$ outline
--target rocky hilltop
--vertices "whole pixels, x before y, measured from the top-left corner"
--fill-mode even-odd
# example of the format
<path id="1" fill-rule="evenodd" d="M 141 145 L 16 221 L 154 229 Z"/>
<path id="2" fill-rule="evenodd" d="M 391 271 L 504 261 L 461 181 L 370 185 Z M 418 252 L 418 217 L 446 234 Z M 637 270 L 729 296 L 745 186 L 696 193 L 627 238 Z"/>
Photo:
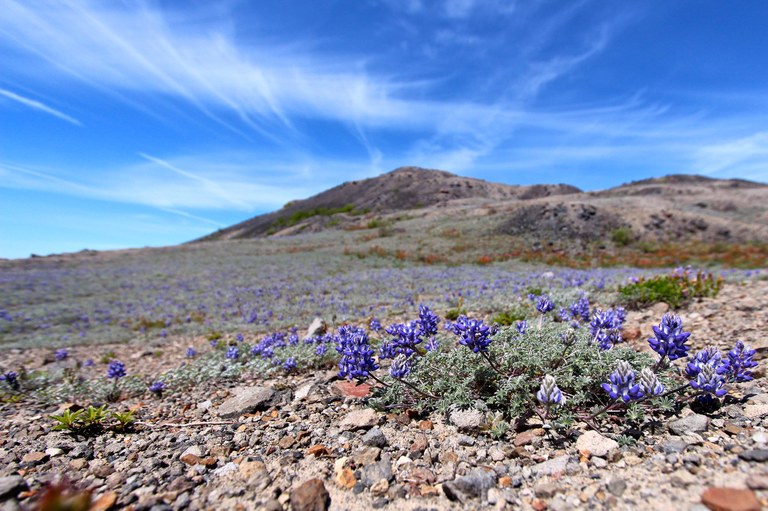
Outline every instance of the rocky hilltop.
<path id="1" fill-rule="evenodd" d="M 434 224 L 456 221 L 459 226 L 463 219 L 480 216 L 484 217 L 479 233 L 528 241 L 574 243 L 579 244 L 617 239 L 622 243 L 676 241 L 714 243 L 768 242 L 768 185 L 739 179 L 718 179 L 693 175 L 674 175 L 637 181 L 606 190 L 586 192 L 567 184 L 516 186 L 463 177 L 443 171 L 408 167 L 403 167 L 374 178 L 347 182 L 304 200 L 293 201 L 278 211 L 258 216 L 216 232 L 197 241 L 285 236 L 336 229 L 356 229 L 404 218 L 423 218 Z M 418 229 L 430 228 L 422 223 Z"/>

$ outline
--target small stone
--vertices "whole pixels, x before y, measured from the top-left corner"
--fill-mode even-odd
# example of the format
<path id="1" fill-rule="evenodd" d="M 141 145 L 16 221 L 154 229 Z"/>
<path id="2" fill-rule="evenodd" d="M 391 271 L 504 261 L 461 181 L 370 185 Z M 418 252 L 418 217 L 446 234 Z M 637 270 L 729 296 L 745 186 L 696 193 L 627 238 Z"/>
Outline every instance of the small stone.
<path id="1" fill-rule="evenodd" d="M 418 434 L 415 439 L 413 443 L 411 444 L 410 449 L 411 454 L 418 456 L 424 452 L 428 446 L 428 440 L 425 434 Z"/>
<path id="2" fill-rule="evenodd" d="M 625 491 L 627 487 L 627 483 L 623 478 L 615 476 L 611 478 L 608 482 L 606 486 L 607 490 L 612 494 L 618 497 L 621 497 Z"/>
<path id="3" fill-rule="evenodd" d="M 49 459 L 49 455 L 44 452 L 30 452 L 25 454 L 22 458 L 22 463 L 27 463 L 33 465 L 45 462 Z"/>
<path id="4" fill-rule="evenodd" d="M 481 411 L 474 409 L 469 409 L 467 410 L 459 410 L 455 411 L 450 414 L 450 422 L 460 430 L 467 431 L 474 431 L 480 429 L 484 422 L 485 417 Z"/>
<path id="5" fill-rule="evenodd" d="M 544 499 L 548 499 L 552 497 L 557 494 L 560 490 L 560 485 L 553 483 L 542 483 L 534 486 L 534 492 L 537 497 Z"/>
<path id="6" fill-rule="evenodd" d="M 513 442 L 515 446 L 519 447 L 531 444 L 536 439 L 544 435 L 544 429 L 540 428 L 533 429 L 527 430 L 517 435 L 516 436 Z"/>
<path id="7" fill-rule="evenodd" d="M 673 433 L 681 436 L 690 433 L 698 433 L 706 431 L 708 427 L 710 419 L 704 415 L 696 414 L 690 414 L 690 415 L 669 423 L 669 428 Z"/>
<path id="8" fill-rule="evenodd" d="M 375 447 L 363 447 L 354 454 L 352 458 L 356 466 L 366 466 L 375 463 L 379 457 L 382 449 Z"/>
<path id="9" fill-rule="evenodd" d="M 320 444 L 309 447 L 306 451 L 307 455 L 314 455 L 315 457 L 330 456 L 331 452 L 327 447 L 321 444 Z"/>
<path id="10" fill-rule="evenodd" d="M 278 441 L 278 446 L 283 449 L 287 449 L 291 447 L 294 443 L 296 438 L 292 435 L 289 434 L 284 436 Z"/>
<path id="11" fill-rule="evenodd" d="M 752 419 L 760 418 L 764 416 L 768 415 L 768 404 L 751 404 L 745 406 L 743 412 L 745 417 Z"/>
<path id="12" fill-rule="evenodd" d="M 240 387 L 233 390 L 234 395 L 223 402 L 219 407 L 217 412 L 220 417 L 227 419 L 236 418 L 244 414 L 250 413 L 268 408 L 274 401 L 276 397 L 276 393 L 273 389 L 266 387 Z"/>
<path id="13" fill-rule="evenodd" d="M 686 470 L 680 469 L 671 473 L 668 478 L 672 486 L 679 488 L 684 488 L 691 485 L 699 483 L 698 478 Z"/>
<path id="14" fill-rule="evenodd" d="M 593 456 L 606 457 L 609 453 L 618 449 L 620 445 L 616 441 L 606 437 L 595 431 L 588 431 L 580 436 L 576 442 L 576 447 L 580 454 L 585 457 Z"/>
<path id="15" fill-rule="evenodd" d="M 488 450 L 488 454 L 493 461 L 500 462 L 506 459 L 506 455 L 503 450 L 496 446 L 493 446 Z"/>
<path id="16" fill-rule="evenodd" d="M 388 441 L 386 437 L 382 431 L 377 427 L 373 427 L 365 433 L 361 439 L 363 445 L 374 447 L 383 448 L 388 445 Z"/>
<path id="17" fill-rule="evenodd" d="M 753 474 L 748 477 L 746 481 L 746 485 L 751 489 L 756 490 L 764 490 L 768 489 L 768 474 Z"/>
<path id="18" fill-rule="evenodd" d="M 350 431 L 370 428 L 378 422 L 379 417 L 377 412 L 370 408 L 359 410 L 355 410 L 347 414 L 342 420 L 339 425 L 340 431 Z"/>
<path id="19" fill-rule="evenodd" d="M 353 471 L 347 467 L 343 467 L 336 473 L 335 482 L 341 487 L 347 489 L 351 489 L 356 485 L 357 481 Z"/>
<path id="20" fill-rule="evenodd" d="M 447 497 L 451 500 L 463 501 L 467 498 L 485 498 L 487 491 L 495 485 L 495 473 L 491 471 L 487 471 L 478 468 L 471 471 L 466 475 L 443 484 L 443 490 Z"/>
<path id="21" fill-rule="evenodd" d="M 608 462 L 603 458 L 594 456 L 590 459 L 594 467 L 600 469 L 605 468 L 608 466 Z"/>
<path id="22" fill-rule="evenodd" d="M 308 327 L 305 338 L 313 337 L 317 335 L 321 335 L 327 332 L 327 325 L 323 319 L 319 317 L 315 317 Z"/>
<path id="23" fill-rule="evenodd" d="M 325 511 L 329 508 L 331 501 L 330 495 L 324 485 L 322 480 L 315 478 L 307 481 L 291 492 L 290 497 L 291 507 L 293 511 Z"/>
<path id="24" fill-rule="evenodd" d="M 64 450 L 59 448 L 49 448 L 45 450 L 45 454 L 52 458 L 64 454 Z"/>
<path id="25" fill-rule="evenodd" d="M 385 495 L 389 489 L 390 486 L 388 480 L 382 479 L 375 483 L 371 486 L 370 491 L 373 496 L 378 497 Z"/>
<path id="26" fill-rule="evenodd" d="M 236 464 L 232 462 L 228 462 L 223 466 L 215 470 L 214 470 L 213 474 L 218 477 L 226 476 L 233 473 L 238 472 L 239 468 Z"/>
<path id="27" fill-rule="evenodd" d="M 82 458 L 78 458 L 78 459 L 71 460 L 69 463 L 69 467 L 74 470 L 77 471 L 84 469 L 88 463 L 86 459 Z"/>
<path id="28" fill-rule="evenodd" d="M 378 462 L 364 467 L 362 477 L 362 481 L 365 486 L 369 488 L 382 479 L 391 480 L 393 475 L 390 455 L 383 454 Z"/>
<path id="29" fill-rule="evenodd" d="M 10 475 L 12 476 L 0 477 L 0 501 L 3 501 L 7 499 L 16 497 L 20 492 L 28 490 L 28 485 L 21 476 L 15 475 Z"/>
<path id="30" fill-rule="evenodd" d="M 436 478 L 435 474 L 430 469 L 423 467 L 416 467 L 409 470 L 407 479 L 415 482 L 418 484 L 431 484 L 435 482 Z"/>
<path id="31" fill-rule="evenodd" d="M 470 436 L 466 435 L 459 435 L 458 439 L 457 440 L 458 445 L 463 446 L 471 446 L 475 445 L 476 442 L 474 438 Z"/>
<path id="32" fill-rule="evenodd" d="M 713 511 L 760 511 L 761 505 L 753 491 L 746 489 L 740 489 L 713 487 L 706 490 L 701 497 L 701 502 Z"/>
<path id="33" fill-rule="evenodd" d="M 739 454 L 740 458 L 746 461 L 764 462 L 768 461 L 768 449 L 752 449 L 743 452 Z"/>
<path id="34" fill-rule="evenodd" d="M 560 474 L 565 473 L 569 458 L 566 454 L 561 456 L 557 457 L 535 465 L 531 467 L 532 473 L 538 476 Z"/>
<path id="35" fill-rule="evenodd" d="M 679 437 L 672 437 L 661 446 L 661 452 L 668 454 L 677 453 L 681 453 L 685 450 L 687 446 L 686 442 Z"/>
<path id="36" fill-rule="evenodd" d="M 433 422 L 430 420 L 423 420 L 419 422 L 419 429 L 422 430 L 431 430 L 435 427 L 434 426 Z"/>
<path id="37" fill-rule="evenodd" d="M 112 508 L 115 504 L 118 498 L 118 494 L 114 492 L 107 492 L 99 497 L 96 501 L 91 504 L 89 511 L 107 511 Z"/>
<path id="38" fill-rule="evenodd" d="M 250 486 L 253 486 L 256 491 L 261 491 L 270 485 L 272 481 L 268 470 L 266 466 L 262 461 L 256 460 L 245 460 L 240 463 L 238 470 L 242 478 L 247 481 Z"/>

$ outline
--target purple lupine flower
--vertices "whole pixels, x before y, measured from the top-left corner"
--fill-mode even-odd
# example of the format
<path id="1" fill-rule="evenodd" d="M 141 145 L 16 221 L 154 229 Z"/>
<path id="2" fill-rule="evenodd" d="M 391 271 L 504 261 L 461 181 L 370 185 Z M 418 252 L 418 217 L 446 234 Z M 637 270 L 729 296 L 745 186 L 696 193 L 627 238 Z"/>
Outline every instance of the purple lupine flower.
<path id="1" fill-rule="evenodd" d="M 162 338 L 167 338 L 168 334 L 166 330 L 164 329 L 162 329 L 159 335 Z"/>
<path id="2" fill-rule="evenodd" d="M 650 397 L 659 395 L 664 392 L 664 387 L 658 379 L 655 373 L 651 369 L 646 367 L 641 372 L 639 380 L 640 393 L 641 393 L 643 397 Z"/>
<path id="3" fill-rule="evenodd" d="M 560 308 L 559 313 L 559 317 L 562 322 L 566 322 L 570 321 L 574 318 L 573 317 L 569 309 L 564 308 Z"/>
<path id="4" fill-rule="evenodd" d="M 286 372 L 290 372 L 296 369 L 297 367 L 297 363 L 294 357 L 288 357 L 290 358 L 286 359 L 282 366 L 283 368 Z"/>
<path id="5" fill-rule="evenodd" d="M 116 383 L 120 378 L 127 376 L 126 375 L 125 364 L 118 360 L 112 360 L 109 364 L 107 371 L 107 379 L 114 379 Z"/>
<path id="6" fill-rule="evenodd" d="M 291 345 L 297 345 L 299 341 L 299 338 L 297 334 L 290 334 L 288 338 L 288 343 Z"/>
<path id="7" fill-rule="evenodd" d="M 424 349 L 425 348 L 427 352 L 431 352 L 438 351 L 439 349 L 440 344 L 439 343 L 435 337 L 431 337 L 424 345 Z"/>
<path id="8" fill-rule="evenodd" d="M 565 404 L 566 400 L 561 390 L 557 387 L 555 377 L 547 374 L 543 379 L 539 390 L 536 394 L 538 401 L 547 406 L 554 404 L 561 406 Z"/>
<path id="9" fill-rule="evenodd" d="M 636 374 L 629 363 L 625 361 L 619 361 L 614 371 L 609 377 L 609 383 L 603 383 L 602 387 L 609 395 L 611 399 L 615 400 L 619 398 L 626 402 L 642 397 L 640 386 L 635 383 Z"/>
<path id="10" fill-rule="evenodd" d="M 379 368 L 373 357 L 374 352 L 370 345 L 367 333 L 362 329 L 355 327 L 340 327 L 337 339 L 337 345 L 336 350 L 342 355 L 339 364 L 340 370 L 338 374 L 340 378 L 364 380 L 368 378 L 371 372 Z"/>
<path id="11" fill-rule="evenodd" d="M 211 339 L 209 342 L 211 347 L 214 348 L 218 347 L 219 343 L 219 340 L 217 339 Z"/>
<path id="12" fill-rule="evenodd" d="M 374 317 L 370 320 L 369 327 L 371 331 L 378 332 L 382 329 L 382 325 L 378 319 Z"/>
<path id="13" fill-rule="evenodd" d="M 62 348 L 60 349 L 59 349 L 55 352 L 54 357 L 56 361 L 63 361 L 67 359 L 69 355 L 68 349 Z"/>
<path id="14" fill-rule="evenodd" d="M 527 326 L 527 321 L 523 320 L 519 321 L 515 324 L 515 326 L 517 331 L 520 335 L 524 335 L 526 333 L 528 325 Z"/>
<path id="15" fill-rule="evenodd" d="M 226 358 L 232 360 L 236 360 L 238 359 L 240 355 L 239 350 L 237 346 L 229 346 L 226 352 Z"/>
<path id="16" fill-rule="evenodd" d="M 235 339 L 238 343 L 242 343 L 244 340 L 244 336 L 242 333 L 238 333 L 237 335 L 236 333 Z"/>
<path id="17" fill-rule="evenodd" d="M 688 362 L 685 369 L 685 374 L 692 379 L 696 378 L 704 365 L 710 365 L 715 368 L 716 371 L 721 372 L 720 369 L 723 363 L 720 351 L 715 346 L 710 346 L 698 352 L 693 359 Z"/>
<path id="18" fill-rule="evenodd" d="M 546 314 L 554 309 L 554 305 L 548 296 L 542 295 L 537 298 L 536 303 L 536 309 L 542 314 Z"/>
<path id="19" fill-rule="evenodd" d="M 584 321 L 589 321 L 590 317 L 590 306 L 589 301 L 586 295 L 582 294 L 569 308 L 571 315 L 576 318 L 579 318 Z"/>
<path id="20" fill-rule="evenodd" d="M 440 322 L 440 318 L 435 314 L 425 305 L 419 305 L 419 317 L 418 321 L 420 328 L 420 335 L 427 337 L 432 337 L 438 333 L 438 323 Z"/>
<path id="21" fill-rule="evenodd" d="M 385 331 L 394 337 L 388 341 L 383 343 L 380 349 L 380 358 L 392 358 L 401 353 L 410 356 L 416 351 L 417 345 L 423 342 L 421 335 L 421 324 L 417 321 L 413 321 L 407 324 L 395 324 L 387 327 Z"/>
<path id="22" fill-rule="evenodd" d="M 95 365 L 93 359 L 89 358 L 85 360 L 83 364 L 84 367 L 91 367 Z"/>
<path id="23" fill-rule="evenodd" d="M 662 318 L 661 322 L 659 326 L 652 326 L 656 338 L 648 339 L 650 347 L 661 356 L 662 359 L 667 356 L 671 362 L 679 358 L 687 357 L 689 347 L 685 344 L 691 333 L 682 331 L 682 321 L 679 316 L 669 314 L 665 314 Z"/>
<path id="24" fill-rule="evenodd" d="M 756 351 L 747 346 L 741 341 L 737 341 L 735 347 L 727 353 L 727 359 L 723 362 L 722 372 L 729 381 L 744 382 L 749 381 L 753 379 L 753 375 L 750 369 L 757 366 L 757 362 L 752 359 Z"/>
<path id="25" fill-rule="evenodd" d="M 315 354 L 319 356 L 323 356 L 326 354 L 328 347 L 326 344 L 318 344 L 315 350 Z"/>
<path id="26" fill-rule="evenodd" d="M 482 320 L 470 319 L 462 315 L 457 318 L 456 322 L 451 325 L 451 329 L 453 333 L 460 337 L 459 343 L 470 348 L 474 353 L 483 353 L 487 352 L 492 340 L 492 336 L 496 334 L 496 328 L 484 324 Z"/>
<path id="27" fill-rule="evenodd" d="M 393 360 L 390 366 L 389 373 L 393 378 L 400 379 L 405 378 L 409 373 L 411 369 L 411 359 L 403 354 L 398 354 Z"/>
<path id="28" fill-rule="evenodd" d="M 190 358 L 194 358 L 197 354 L 197 351 L 192 347 L 188 347 L 187 351 L 186 352 L 186 357 Z"/>
<path id="29" fill-rule="evenodd" d="M 712 399 L 711 396 L 721 397 L 728 392 L 724 387 L 725 381 L 724 377 L 718 373 L 716 368 L 708 364 L 704 364 L 695 379 L 689 382 L 692 388 L 706 393 L 698 399 L 701 401 L 708 401 Z"/>
<path id="30" fill-rule="evenodd" d="M 161 397 L 163 392 L 165 388 L 165 386 L 164 382 L 158 380 L 151 384 L 148 388 L 149 391 L 155 394 L 159 397 Z"/>
<path id="31" fill-rule="evenodd" d="M 14 371 L 10 370 L 2 375 L 0 375 L 0 379 L 4 380 L 6 383 L 12 390 L 17 391 L 21 388 L 18 379 L 18 374 Z"/>

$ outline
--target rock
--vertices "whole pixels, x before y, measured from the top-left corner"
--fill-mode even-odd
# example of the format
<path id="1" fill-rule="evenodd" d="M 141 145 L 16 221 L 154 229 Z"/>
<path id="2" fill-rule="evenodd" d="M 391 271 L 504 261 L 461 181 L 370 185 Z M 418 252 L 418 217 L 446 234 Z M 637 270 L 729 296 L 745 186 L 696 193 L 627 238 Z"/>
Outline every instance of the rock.
<path id="1" fill-rule="evenodd" d="M 383 448 L 388 445 L 388 441 L 386 437 L 382 431 L 377 427 L 373 427 L 362 436 L 361 441 L 364 445 L 374 447 Z"/>
<path id="2" fill-rule="evenodd" d="M 291 492 L 290 497 L 291 506 L 293 511 L 325 511 L 329 508 L 331 501 L 330 495 L 324 485 L 322 480 L 315 478 L 307 481 Z"/>
<path id="3" fill-rule="evenodd" d="M 538 438 L 544 435 L 544 429 L 540 428 L 533 429 L 527 430 L 517 435 L 514 440 L 514 445 L 518 447 L 528 445 L 534 442 Z"/>
<path id="4" fill-rule="evenodd" d="M 768 461 L 768 449 L 752 449 L 743 452 L 739 454 L 739 457 L 744 460 L 749 461 L 764 462 Z"/>
<path id="5" fill-rule="evenodd" d="M 30 452 L 25 454 L 22 458 L 21 462 L 29 464 L 34 465 L 47 461 L 50 457 L 44 452 Z"/>
<path id="6" fill-rule="evenodd" d="M 594 456 L 605 458 L 611 452 L 619 448 L 618 442 L 606 437 L 595 431 L 590 430 L 580 436 L 576 442 L 576 447 L 580 454 L 585 457 Z"/>
<path id="7" fill-rule="evenodd" d="M 654 317 L 663 315 L 669 311 L 669 305 L 664 302 L 658 302 L 651 307 L 650 312 Z"/>
<path id="8" fill-rule="evenodd" d="M 377 412 L 370 408 L 360 410 L 356 410 L 349 413 L 342 420 L 339 425 L 341 431 L 348 431 L 371 428 L 373 426 L 378 422 L 379 417 Z"/>
<path id="9" fill-rule="evenodd" d="M 746 481 L 746 485 L 751 489 L 756 490 L 764 490 L 768 489 L 768 474 L 753 474 L 748 477 Z"/>
<path id="10" fill-rule="evenodd" d="M 114 492 L 107 492 L 99 497 L 98 499 L 91 504 L 89 511 L 107 511 L 113 508 L 118 498 L 118 494 Z"/>
<path id="11" fill-rule="evenodd" d="M 310 395 L 317 392 L 317 382 L 313 381 L 304 384 L 297 389 L 294 395 L 293 401 L 295 402 L 307 399 Z"/>
<path id="12" fill-rule="evenodd" d="M 22 477 L 17 475 L 10 475 L 12 476 L 0 477 L 0 502 L 10 498 L 13 498 L 23 491 L 28 490 L 28 485 Z"/>
<path id="13" fill-rule="evenodd" d="M 345 381 L 337 381 L 331 388 L 332 393 L 346 397 L 361 398 L 368 396 L 372 387 L 369 384 L 363 383 L 358 384 L 357 382 Z"/>
<path id="14" fill-rule="evenodd" d="M 669 423 L 669 428 L 674 434 L 682 436 L 691 433 L 698 433 L 706 431 L 708 427 L 710 419 L 704 415 L 694 414 L 690 414 L 690 415 Z"/>
<path id="15" fill-rule="evenodd" d="M 234 462 L 229 462 L 221 467 L 214 470 L 213 475 L 219 477 L 226 476 L 233 473 L 238 472 L 239 468 Z"/>
<path id="16" fill-rule="evenodd" d="M 566 454 L 561 456 L 557 457 L 538 464 L 531 467 L 532 474 L 539 476 L 561 474 L 565 472 L 569 457 Z"/>
<path id="17" fill-rule="evenodd" d="M 459 446 L 463 446 L 467 447 L 474 446 L 476 442 L 476 441 L 473 437 L 466 435 L 459 435 L 457 439 L 457 442 Z"/>
<path id="18" fill-rule="evenodd" d="M 759 511 L 761 507 L 760 503 L 752 490 L 728 488 L 711 487 L 704 492 L 701 498 L 703 504 L 713 511 Z"/>
<path id="19" fill-rule="evenodd" d="M 760 418 L 768 414 L 768 404 L 749 404 L 744 407 L 743 413 L 745 417 L 752 419 Z"/>
<path id="20" fill-rule="evenodd" d="M 382 454 L 381 459 L 377 462 L 364 467 L 362 475 L 362 482 L 365 487 L 369 488 L 378 482 L 383 479 L 389 481 L 392 479 L 393 475 L 390 456 L 386 454 Z"/>
<path id="21" fill-rule="evenodd" d="M 606 486 L 607 490 L 612 494 L 618 497 L 621 497 L 625 491 L 627 487 L 627 482 L 622 478 L 617 476 L 613 476 L 608 482 Z"/>
<path id="22" fill-rule="evenodd" d="M 500 462 L 506 459 L 506 453 L 501 449 L 497 446 L 493 446 L 488 450 L 488 454 L 493 461 Z"/>
<path id="23" fill-rule="evenodd" d="M 478 498 L 485 499 L 488 490 L 495 486 L 496 477 L 494 472 L 476 468 L 466 475 L 443 484 L 443 491 L 450 500 L 459 501 L 464 501 L 468 498 Z"/>
<path id="24" fill-rule="evenodd" d="M 358 466 L 366 466 L 375 463 L 381 453 L 381 449 L 376 447 L 363 447 L 354 453 L 352 457 L 353 462 Z"/>
<path id="25" fill-rule="evenodd" d="M 251 486 L 258 492 L 263 490 L 270 485 L 272 481 L 266 465 L 262 461 L 256 460 L 245 460 L 240 463 L 239 468 L 239 473 L 247 482 Z"/>
<path id="26" fill-rule="evenodd" d="M 686 448 L 688 444 L 679 437 L 670 437 L 670 439 L 661 446 L 661 452 L 666 454 L 677 453 L 682 453 Z"/>
<path id="27" fill-rule="evenodd" d="M 544 499 L 548 499 L 560 492 L 560 486 L 555 483 L 540 483 L 534 487 L 534 494 L 538 497 Z"/>
<path id="28" fill-rule="evenodd" d="M 306 337 L 307 338 L 326 333 L 327 329 L 327 325 L 323 319 L 319 317 L 315 317 L 311 323 L 307 330 Z"/>
<path id="29" fill-rule="evenodd" d="M 268 408 L 275 401 L 276 394 L 273 389 L 266 387 L 240 387 L 233 390 L 234 395 L 223 402 L 219 407 L 217 412 L 220 417 L 227 419 L 237 418 L 244 414 Z"/>
<path id="30" fill-rule="evenodd" d="M 370 491 L 372 495 L 376 497 L 380 497 L 387 494 L 390 486 L 388 480 L 383 479 L 375 483 L 370 487 Z"/>
<path id="31" fill-rule="evenodd" d="M 605 468 L 608 466 L 608 462 L 603 458 L 599 457 L 592 456 L 594 457 L 591 457 L 591 461 L 594 467 L 600 469 Z"/>
<path id="32" fill-rule="evenodd" d="M 459 410 L 455 411 L 450 414 L 450 422 L 460 430 L 467 431 L 474 431 L 480 429 L 484 422 L 484 414 L 478 410 L 474 409 L 469 409 L 467 410 Z"/>

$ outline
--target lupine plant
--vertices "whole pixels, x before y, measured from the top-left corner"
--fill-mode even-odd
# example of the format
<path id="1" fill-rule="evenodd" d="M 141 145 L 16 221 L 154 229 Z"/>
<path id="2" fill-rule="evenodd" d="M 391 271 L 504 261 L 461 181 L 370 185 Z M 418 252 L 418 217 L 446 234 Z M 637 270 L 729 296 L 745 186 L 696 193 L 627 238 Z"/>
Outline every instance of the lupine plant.
<path id="1" fill-rule="evenodd" d="M 648 344 L 658 355 L 657 359 L 620 345 L 620 338 L 611 337 L 621 329 L 625 312 L 620 309 L 592 311 L 589 329 L 577 328 L 563 322 L 549 322 L 534 330 L 526 329 L 524 322 L 515 327 L 499 328 L 462 315 L 445 327 L 456 336 L 457 345 L 451 346 L 444 340 L 436 351 L 418 350 L 417 322 L 395 325 L 387 330 L 398 337 L 385 346 L 378 359 L 383 362 L 390 358 L 387 374 L 377 375 L 379 366 L 366 335 L 339 335 L 340 377 L 359 380 L 374 379 L 379 385 L 373 404 L 386 408 L 400 406 L 447 411 L 456 407 L 476 407 L 502 414 L 507 420 L 524 418 L 533 412 L 555 426 L 569 424 L 578 419 L 593 424 L 600 416 L 625 410 L 637 416 L 637 406 L 648 404 L 654 409 L 669 409 L 671 394 L 678 394 L 677 404 L 693 398 L 699 403 L 710 404 L 725 395 L 728 383 L 747 381 L 752 377 L 754 351 L 740 342 L 724 357 L 714 347 L 701 351 L 685 367 L 686 381 L 677 381 L 671 363 L 687 357 L 690 333 L 683 330 L 682 319 L 673 315 L 664 315 Z M 573 315 L 583 321 L 587 315 L 578 304 Z M 545 303 L 542 315 L 554 309 Z M 347 327 L 345 332 L 355 332 L 355 327 Z"/>

